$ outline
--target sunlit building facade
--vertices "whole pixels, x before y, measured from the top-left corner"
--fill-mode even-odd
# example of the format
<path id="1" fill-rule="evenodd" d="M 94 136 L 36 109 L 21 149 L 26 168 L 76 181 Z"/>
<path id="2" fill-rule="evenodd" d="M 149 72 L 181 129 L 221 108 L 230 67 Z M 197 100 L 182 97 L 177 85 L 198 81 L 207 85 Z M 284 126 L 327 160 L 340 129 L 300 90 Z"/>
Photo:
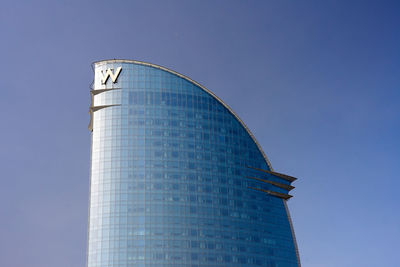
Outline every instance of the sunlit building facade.
<path id="1" fill-rule="evenodd" d="M 295 178 L 274 171 L 266 156 L 252 134 L 232 110 L 209 90 L 185 76 L 157 65 L 131 60 L 107 60 L 94 63 L 94 80 L 91 92 L 92 100 L 90 110 L 91 121 L 89 127 L 92 133 L 89 222 L 88 237 L 87 267 L 178 267 L 245 266 L 292 267 L 300 265 L 294 233 L 286 203 Z"/>

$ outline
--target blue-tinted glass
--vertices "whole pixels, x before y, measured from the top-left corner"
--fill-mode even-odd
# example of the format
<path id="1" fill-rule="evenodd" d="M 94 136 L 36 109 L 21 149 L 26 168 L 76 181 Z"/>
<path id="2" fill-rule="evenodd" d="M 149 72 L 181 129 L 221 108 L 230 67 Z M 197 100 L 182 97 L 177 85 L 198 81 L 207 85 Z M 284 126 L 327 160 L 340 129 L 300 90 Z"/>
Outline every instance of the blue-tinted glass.
<path id="1" fill-rule="evenodd" d="M 88 256 L 88 267 L 161 266 L 273 266 L 285 267 L 297 266 L 296 251 L 284 199 L 266 192 L 288 193 L 288 189 L 275 184 L 291 185 L 289 181 L 256 169 L 270 170 L 268 163 L 249 133 L 235 116 L 222 103 L 209 93 L 190 81 L 171 72 L 141 63 L 106 62 L 95 63 L 95 75 L 94 90 L 108 89 L 93 94 L 93 107 L 106 106 L 92 112 L 92 156 Z M 115 83 L 109 78 L 105 85 L 101 84 L 102 73 L 111 68 L 115 71 L 119 67 L 123 67 Z"/>

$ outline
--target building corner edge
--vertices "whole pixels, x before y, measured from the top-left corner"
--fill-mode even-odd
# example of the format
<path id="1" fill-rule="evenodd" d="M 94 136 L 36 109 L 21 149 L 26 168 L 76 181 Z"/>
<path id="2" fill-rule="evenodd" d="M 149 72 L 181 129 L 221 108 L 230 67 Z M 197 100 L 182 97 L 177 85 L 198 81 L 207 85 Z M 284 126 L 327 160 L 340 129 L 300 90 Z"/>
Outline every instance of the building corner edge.
<path id="1" fill-rule="evenodd" d="M 297 241 L 296 239 L 293 225 L 289 210 L 287 205 L 287 201 L 283 199 L 282 198 L 286 212 L 289 222 L 290 227 L 293 240 L 294 244 L 297 261 L 298 267 L 301 267 L 300 257 L 298 248 Z"/>

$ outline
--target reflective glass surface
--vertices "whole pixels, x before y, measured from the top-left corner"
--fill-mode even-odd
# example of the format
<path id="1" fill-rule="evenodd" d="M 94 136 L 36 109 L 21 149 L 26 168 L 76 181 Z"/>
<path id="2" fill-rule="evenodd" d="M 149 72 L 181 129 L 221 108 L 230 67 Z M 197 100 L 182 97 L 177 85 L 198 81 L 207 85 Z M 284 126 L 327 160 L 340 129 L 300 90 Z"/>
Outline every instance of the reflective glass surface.
<path id="1" fill-rule="evenodd" d="M 142 64 L 126 63 L 96 63 L 95 68 L 95 78 L 93 89 L 103 91 L 94 93 L 92 103 L 93 107 L 106 106 L 93 112 L 92 151 L 88 254 L 88 267 L 118 267 L 133 266 L 137 267 L 182 266 L 198 267 L 203 266 L 254 266 L 287 267 L 297 266 L 295 248 L 287 213 L 282 199 L 253 188 L 258 188 L 287 194 L 287 190 L 249 177 L 254 177 L 286 184 L 291 182 L 248 167 L 254 167 L 269 170 L 266 161 L 247 131 L 230 111 L 211 95 L 193 83 L 170 72 Z M 101 84 L 102 72 L 110 68 L 114 69 L 123 68 L 115 84 L 110 77 L 105 85 Z"/>

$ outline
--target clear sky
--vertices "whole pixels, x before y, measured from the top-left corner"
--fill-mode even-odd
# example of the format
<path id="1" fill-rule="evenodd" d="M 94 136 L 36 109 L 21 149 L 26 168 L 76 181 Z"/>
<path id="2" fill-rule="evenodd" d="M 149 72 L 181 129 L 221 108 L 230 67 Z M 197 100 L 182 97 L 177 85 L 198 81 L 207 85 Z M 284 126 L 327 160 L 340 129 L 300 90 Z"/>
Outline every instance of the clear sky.
<path id="1" fill-rule="evenodd" d="M 89 86 L 93 78 L 91 63 L 100 59 L 120 58 L 141 60 L 165 66 L 190 77 L 207 87 L 233 108 L 253 132 L 276 170 L 300 178 L 295 183 L 294 197 L 288 202 L 294 225 L 303 267 L 355 267 L 399 267 L 400 233 L 399 190 L 400 154 L 400 1 L 293 1 L 231 0 L 199 1 L 2 1 L 0 6 L 0 90 L 0 162 L 1 172 L 0 203 L 0 267 L 70 267 L 85 266 L 87 228 L 90 140 L 88 107 L 90 103 Z"/>

